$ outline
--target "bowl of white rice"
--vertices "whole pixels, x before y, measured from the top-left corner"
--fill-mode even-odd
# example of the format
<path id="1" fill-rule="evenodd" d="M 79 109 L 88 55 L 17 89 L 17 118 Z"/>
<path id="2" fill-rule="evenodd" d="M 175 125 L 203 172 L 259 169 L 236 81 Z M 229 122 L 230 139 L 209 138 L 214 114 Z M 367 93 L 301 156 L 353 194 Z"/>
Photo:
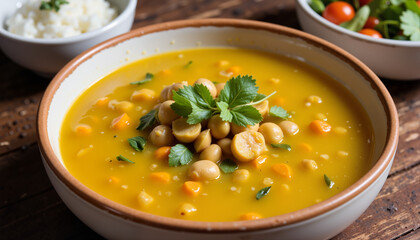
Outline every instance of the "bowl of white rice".
<path id="1" fill-rule="evenodd" d="M 126 32 L 131 29 L 134 18 L 137 0 L 58 0 L 54 1 L 40 0 L 7 0 L 0 2 L 0 49 L 14 62 L 43 76 L 52 76 L 77 55 L 95 45 L 108 39 Z"/>

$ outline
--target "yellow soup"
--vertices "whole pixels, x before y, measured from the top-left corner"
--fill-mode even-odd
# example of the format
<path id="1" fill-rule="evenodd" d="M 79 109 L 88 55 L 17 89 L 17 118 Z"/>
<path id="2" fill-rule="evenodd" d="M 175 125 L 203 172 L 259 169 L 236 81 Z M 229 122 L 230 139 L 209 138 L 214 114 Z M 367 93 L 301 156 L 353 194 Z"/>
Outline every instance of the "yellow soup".
<path id="1" fill-rule="evenodd" d="M 80 96 L 69 111 L 62 126 L 61 137 L 61 150 L 65 166 L 78 180 L 94 191 L 114 201 L 138 210 L 169 217 L 202 221 L 230 221 L 255 219 L 283 214 L 307 207 L 332 197 L 356 182 L 373 165 L 372 152 L 374 142 L 371 125 L 365 112 L 355 98 L 343 87 L 333 82 L 331 77 L 304 63 L 285 57 L 252 50 L 215 48 L 186 50 L 154 56 L 125 66 L 106 76 L 88 89 Z M 159 138 L 166 130 L 177 127 L 170 116 L 161 117 L 160 121 L 167 125 L 158 131 L 150 132 L 156 125 L 141 131 L 136 129 L 139 125 L 140 119 L 155 108 L 159 110 L 160 97 L 175 93 L 164 88 L 185 81 L 192 86 L 197 79 L 204 78 L 216 83 L 224 83 L 236 76 L 242 78 L 246 75 L 252 76 L 259 88 L 258 92 L 267 95 L 277 91 L 268 98 L 268 107 L 280 107 L 287 111 L 285 119 L 265 113 L 263 121 L 253 127 L 255 131 L 231 127 L 225 141 L 227 148 L 223 148 L 222 155 L 213 160 L 211 156 L 200 156 L 203 152 L 200 146 L 213 146 L 210 155 L 220 150 L 219 146 L 226 146 L 218 140 L 225 136 L 206 135 L 205 130 L 214 124 L 207 120 L 197 126 L 204 140 L 194 147 L 194 142 L 183 144 L 178 135 L 169 142 L 160 142 Z M 168 155 L 176 144 L 181 143 L 193 153 L 192 161 L 180 166 L 168 166 Z M 199 158 L 212 160 L 208 165 L 215 177 L 200 179 L 196 163 Z M 139 136 L 148 141 L 141 152 L 136 150 L 129 144 L 128 139 Z M 255 142 L 241 141 L 232 131 L 241 132 Z M 179 152 L 175 152 L 173 158 L 183 156 Z M 270 136 L 280 130 L 282 135 Z M 233 138 L 236 145 L 228 145 Z M 144 80 L 141 84 L 129 84 Z M 234 160 L 226 165 L 226 159 Z"/>

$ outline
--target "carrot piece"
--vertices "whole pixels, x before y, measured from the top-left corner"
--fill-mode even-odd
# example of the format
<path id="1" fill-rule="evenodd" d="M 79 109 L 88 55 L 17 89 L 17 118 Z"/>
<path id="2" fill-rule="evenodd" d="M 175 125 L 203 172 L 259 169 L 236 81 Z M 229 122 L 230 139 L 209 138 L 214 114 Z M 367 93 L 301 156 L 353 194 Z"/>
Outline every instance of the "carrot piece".
<path id="1" fill-rule="evenodd" d="M 255 159 L 251 161 L 251 164 L 254 168 L 259 169 L 260 169 L 263 164 L 264 164 L 268 157 L 267 155 L 261 155 L 259 156 Z"/>
<path id="2" fill-rule="evenodd" d="M 278 163 L 271 166 L 272 170 L 278 175 L 282 177 L 291 179 L 292 176 L 291 169 L 287 164 L 282 163 Z"/>
<path id="3" fill-rule="evenodd" d="M 120 179 L 114 176 L 110 176 L 112 177 L 109 177 L 108 181 L 110 182 L 108 183 L 113 183 L 118 184 L 120 181 Z"/>
<path id="4" fill-rule="evenodd" d="M 311 145 L 310 145 L 306 143 L 301 143 L 300 142 L 299 147 L 306 152 L 311 152 L 312 150 L 312 149 Z"/>
<path id="5" fill-rule="evenodd" d="M 169 156 L 171 148 L 170 146 L 164 146 L 159 148 L 154 152 L 154 156 L 156 159 L 163 160 L 168 160 L 169 158 Z"/>
<path id="6" fill-rule="evenodd" d="M 229 68 L 225 71 L 228 73 L 232 73 L 233 76 L 235 76 L 239 74 L 241 70 L 242 69 L 238 66 L 233 66 Z"/>
<path id="7" fill-rule="evenodd" d="M 150 173 L 150 175 L 149 175 L 151 179 L 157 182 L 164 183 L 169 183 L 170 179 L 170 174 L 166 172 L 152 172 L 154 173 Z"/>
<path id="8" fill-rule="evenodd" d="M 278 98 L 274 98 L 271 103 L 274 105 L 281 106 L 283 106 L 285 102 L 285 99 L 281 97 L 276 97 Z"/>
<path id="9" fill-rule="evenodd" d="M 183 183 L 182 189 L 187 195 L 194 196 L 194 197 L 198 195 L 201 190 L 202 185 L 201 184 L 200 182 L 192 181 L 187 181 Z"/>
<path id="10" fill-rule="evenodd" d="M 117 130 L 123 129 L 124 128 L 130 124 L 129 122 L 130 120 L 129 116 L 125 113 L 123 113 L 123 114 L 117 117 L 112 120 L 111 127 Z"/>
<path id="11" fill-rule="evenodd" d="M 90 126 L 86 124 L 78 124 L 75 129 L 76 134 L 82 136 L 86 136 L 91 134 L 92 130 L 91 126 Z"/>
<path id="12" fill-rule="evenodd" d="M 315 120 L 311 122 L 309 126 L 312 131 L 318 134 L 325 134 L 331 131 L 331 125 L 328 123 L 324 121 L 320 120 Z"/>
<path id="13" fill-rule="evenodd" d="M 240 220 L 253 220 L 260 219 L 263 217 L 260 214 L 252 212 L 243 214 L 240 216 Z"/>
<path id="14" fill-rule="evenodd" d="M 172 74 L 171 70 L 167 69 L 164 69 L 161 71 L 162 75 L 167 76 Z"/>
<path id="15" fill-rule="evenodd" d="M 107 97 L 103 97 L 101 98 L 100 98 L 96 101 L 95 106 L 100 107 L 106 107 L 109 101 L 109 98 Z"/>

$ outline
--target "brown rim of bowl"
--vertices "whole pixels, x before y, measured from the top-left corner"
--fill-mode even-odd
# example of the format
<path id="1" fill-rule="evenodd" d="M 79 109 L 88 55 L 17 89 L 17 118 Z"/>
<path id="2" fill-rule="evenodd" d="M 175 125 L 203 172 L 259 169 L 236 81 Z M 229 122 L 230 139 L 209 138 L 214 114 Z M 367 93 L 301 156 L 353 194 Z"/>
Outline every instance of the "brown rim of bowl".
<path id="1" fill-rule="evenodd" d="M 197 20 L 183 20 L 157 24 L 137 29 L 104 42 L 86 51 L 67 64 L 54 78 L 46 90 L 41 102 L 38 113 L 37 122 L 38 137 L 41 152 L 47 165 L 64 185 L 81 198 L 92 205 L 113 215 L 129 221 L 166 229 L 193 232 L 228 232 L 255 231 L 288 225 L 306 220 L 325 213 L 351 200 L 365 190 L 379 178 L 390 164 L 396 151 L 398 139 L 398 120 L 396 108 L 391 97 L 386 88 L 380 80 L 370 69 L 357 59 L 342 49 L 326 41 L 309 34 L 293 29 L 273 24 L 248 20 L 224 19 L 205 19 Z M 340 193 L 320 203 L 291 213 L 250 221 L 212 222 L 191 221 L 159 216 L 133 209 L 114 202 L 100 195 L 82 184 L 67 171 L 54 153 L 48 137 L 47 126 L 47 118 L 51 102 L 56 91 L 64 79 L 86 60 L 102 50 L 113 46 L 131 38 L 163 31 L 189 27 L 205 27 L 203 26 L 230 27 L 260 30 L 299 38 L 336 56 L 349 64 L 364 77 L 378 94 L 383 104 L 389 123 L 386 142 L 383 152 L 374 167 L 354 184 Z"/>

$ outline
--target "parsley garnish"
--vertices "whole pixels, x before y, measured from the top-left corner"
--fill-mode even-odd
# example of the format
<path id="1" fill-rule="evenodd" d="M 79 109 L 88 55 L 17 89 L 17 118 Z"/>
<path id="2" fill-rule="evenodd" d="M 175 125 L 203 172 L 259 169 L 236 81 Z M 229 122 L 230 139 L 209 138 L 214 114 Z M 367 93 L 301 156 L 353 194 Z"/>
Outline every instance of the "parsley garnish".
<path id="1" fill-rule="evenodd" d="M 259 200 L 263 197 L 267 195 L 269 192 L 271 188 L 271 186 L 264 188 L 258 191 L 258 193 L 256 195 L 256 199 Z"/>
<path id="2" fill-rule="evenodd" d="M 136 163 L 132 161 L 125 157 L 121 155 L 120 155 L 116 157 L 118 161 L 124 161 L 130 163 L 134 163 L 132 164 Z"/>
<path id="3" fill-rule="evenodd" d="M 405 36 L 409 37 L 411 41 L 420 41 L 420 15 L 410 10 L 406 10 L 408 11 L 404 11 L 400 17 L 401 25 L 401 29 L 402 29 Z"/>
<path id="4" fill-rule="evenodd" d="M 145 78 L 141 80 L 133 82 L 130 82 L 131 85 L 141 85 L 145 83 L 150 82 L 154 77 L 155 76 L 151 73 L 146 73 Z"/>
<path id="5" fill-rule="evenodd" d="M 330 188 L 332 188 L 335 183 L 325 174 L 324 173 L 324 178 L 326 185 Z"/>
<path id="6" fill-rule="evenodd" d="M 176 91 L 173 91 L 173 99 L 175 102 L 170 107 L 180 116 L 187 118 L 187 123 L 192 124 L 196 124 L 208 119 L 215 114 L 219 114 L 223 121 L 228 121 L 240 126 L 254 125 L 262 120 L 262 116 L 253 105 L 257 104 L 265 100 L 274 94 L 275 92 L 267 96 L 258 93 L 258 87 L 254 86 L 256 81 L 250 76 L 237 76 L 229 80 L 217 99 L 213 99 L 207 87 L 201 84 L 197 84 L 193 86 L 187 86 Z"/>
<path id="7" fill-rule="evenodd" d="M 137 137 L 129 138 L 128 141 L 130 146 L 137 151 L 143 151 L 147 141 L 144 137 L 139 136 L 135 136 Z"/>
<path id="8" fill-rule="evenodd" d="M 292 150 L 291 146 L 287 144 L 272 144 L 270 145 L 274 148 L 280 148 L 290 151 Z"/>
<path id="9" fill-rule="evenodd" d="M 190 67 L 190 66 L 193 62 L 194 61 L 190 61 L 183 67 L 186 69 Z"/>
<path id="10" fill-rule="evenodd" d="M 269 111 L 270 116 L 273 116 L 281 118 L 285 120 L 286 119 L 291 115 L 285 110 L 282 107 L 278 106 L 272 106 Z"/>
<path id="11" fill-rule="evenodd" d="M 157 110 L 153 109 L 148 113 L 140 118 L 140 123 L 138 127 L 135 129 L 139 130 L 143 130 L 154 125 L 156 123 L 157 119 Z"/>
<path id="12" fill-rule="evenodd" d="M 226 159 L 222 161 L 220 165 L 220 169 L 225 173 L 231 173 L 235 171 L 238 167 L 237 163 L 234 161 L 230 159 Z"/>
<path id="13" fill-rule="evenodd" d="M 40 6 L 40 10 L 55 10 L 57 13 L 60 9 L 60 5 L 66 4 L 70 3 L 68 1 L 64 0 L 51 0 L 47 2 L 46 1 L 42 1 Z"/>
<path id="14" fill-rule="evenodd" d="M 168 161 L 169 166 L 174 167 L 186 165 L 192 160 L 193 155 L 191 151 L 185 146 L 182 144 L 177 144 L 171 148 L 169 156 L 169 163 Z"/>

